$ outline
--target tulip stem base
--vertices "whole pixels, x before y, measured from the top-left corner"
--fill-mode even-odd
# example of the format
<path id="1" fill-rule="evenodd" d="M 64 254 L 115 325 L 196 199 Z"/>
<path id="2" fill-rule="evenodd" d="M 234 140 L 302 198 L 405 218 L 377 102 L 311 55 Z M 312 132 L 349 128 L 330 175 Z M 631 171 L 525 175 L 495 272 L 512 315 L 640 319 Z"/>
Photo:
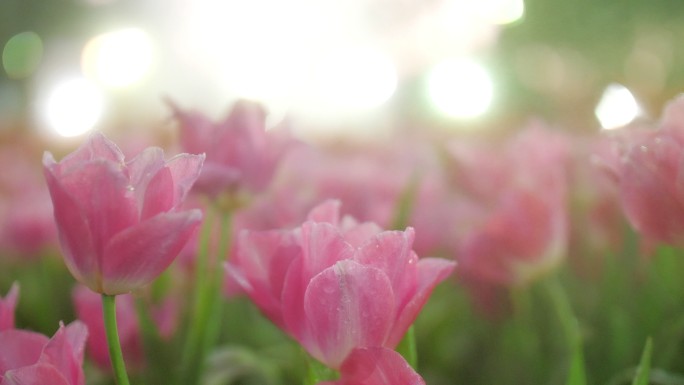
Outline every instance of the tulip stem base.
<path id="1" fill-rule="evenodd" d="M 119 339 L 117 326 L 115 296 L 111 295 L 102 294 L 102 299 L 104 319 L 105 328 L 108 346 L 112 367 L 116 382 L 119 385 L 130 385 L 126 370 L 121 347 Z"/>

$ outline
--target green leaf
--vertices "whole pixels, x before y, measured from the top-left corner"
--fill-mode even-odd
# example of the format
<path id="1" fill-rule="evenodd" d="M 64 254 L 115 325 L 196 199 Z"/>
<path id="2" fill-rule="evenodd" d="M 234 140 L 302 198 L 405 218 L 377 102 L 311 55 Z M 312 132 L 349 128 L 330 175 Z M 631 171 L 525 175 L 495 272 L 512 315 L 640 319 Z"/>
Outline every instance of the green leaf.
<path id="1" fill-rule="evenodd" d="M 412 368 L 417 369 L 417 356 L 416 339 L 415 334 L 414 325 L 411 325 L 408 330 L 406 334 L 399 344 L 396 349 L 404 358 L 409 364 Z"/>
<path id="2" fill-rule="evenodd" d="M 652 349 L 652 339 L 649 337 L 646 342 L 646 344 L 634 379 L 631 385 L 649 385 L 650 372 Z"/>

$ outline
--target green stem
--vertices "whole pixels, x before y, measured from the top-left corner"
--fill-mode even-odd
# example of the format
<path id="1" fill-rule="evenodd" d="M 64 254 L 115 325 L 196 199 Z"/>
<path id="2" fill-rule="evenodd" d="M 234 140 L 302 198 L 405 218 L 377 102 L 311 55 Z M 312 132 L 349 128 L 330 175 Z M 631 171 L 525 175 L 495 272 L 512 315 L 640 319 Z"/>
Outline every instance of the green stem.
<path id="1" fill-rule="evenodd" d="M 551 277 L 547 282 L 548 292 L 551 298 L 552 304 L 558 316 L 566 338 L 568 348 L 570 352 L 570 362 L 569 373 L 566 384 L 569 385 L 584 385 L 587 383 L 585 370 L 582 340 L 578 322 L 574 314 L 568 297 L 562 285 L 556 277 Z"/>
<path id="2" fill-rule="evenodd" d="M 115 296 L 111 295 L 102 294 L 102 299 L 104 320 L 105 328 L 109 351 L 112 366 L 116 382 L 119 385 L 129 385 L 129 382 L 126 370 L 121 347 L 118 334 L 116 316 L 116 311 Z"/>
<path id="3" fill-rule="evenodd" d="M 213 222 L 212 208 L 209 208 L 202 230 L 196 267 L 194 308 L 191 316 L 189 333 L 183 350 L 181 368 L 181 373 L 178 384 L 184 385 L 197 384 L 199 379 L 205 359 L 212 347 L 218 333 L 221 310 L 219 305 L 222 271 L 223 256 L 227 253 L 230 236 L 230 216 L 226 213 L 220 217 L 220 242 L 218 248 L 218 255 L 213 259 L 209 257 L 209 247 Z"/>
<path id="4" fill-rule="evenodd" d="M 200 349 L 203 331 L 206 325 L 206 320 L 201 317 L 205 312 L 203 299 L 206 295 L 209 283 L 205 275 L 208 269 L 209 250 L 209 246 L 211 239 L 211 231 L 213 227 L 213 210 L 209 206 L 206 211 L 200 235 L 198 251 L 196 256 L 195 273 L 195 284 L 193 306 L 192 312 L 189 315 L 189 327 L 182 354 L 180 368 L 180 374 L 177 378 L 176 384 L 182 385 L 185 384 L 189 385 L 197 383 L 201 359 L 198 352 Z"/>

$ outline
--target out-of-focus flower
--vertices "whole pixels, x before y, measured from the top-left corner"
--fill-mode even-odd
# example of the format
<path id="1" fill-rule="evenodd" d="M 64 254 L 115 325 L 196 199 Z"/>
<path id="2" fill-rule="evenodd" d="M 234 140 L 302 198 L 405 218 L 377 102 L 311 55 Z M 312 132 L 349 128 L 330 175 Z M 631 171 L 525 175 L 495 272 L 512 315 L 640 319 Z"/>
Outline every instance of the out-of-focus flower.
<path id="1" fill-rule="evenodd" d="M 461 277 L 472 288 L 476 298 L 486 307 L 492 306 L 487 295 L 509 287 L 525 285 L 559 264 L 566 253 L 568 234 L 567 186 L 568 146 L 567 138 L 537 126 L 522 132 L 500 148 L 495 146 L 490 149 L 489 156 L 503 158 L 498 166 L 493 167 L 493 174 L 478 174 L 481 179 L 495 178 L 490 184 L 494 190 L 478 185 L 475 191 L 484 190 L 481 195 L 473 195 L 473 204 L 481 205 L 483 215 L 461 239 L 457 251 Z M 466 165 L 464 172 L 468 174 L 483 172 L 476 163 Z M 484 290 L 489 285 L 491 290 Z"/>
<path id="2" fill-rule="evenodd" d="M 17 283 L 14 283 L 7 294 L 4 298 L 0 297 L 0 332 L 14 328 L 14 322 L 15 310 L 19 293 L 19 287 Z"/>
<path id="3" fill-rule="evenodd" d="M 40 153 L 34 144 L 35 138 L 16 137 L 5 143 L 0 144 L 0 162 L 11 166 L 4 169 L 0 176 L 0 255 L 18 260 L 35 259 L 48 247 L 53 247 L 57 245 L 57 233 L 52 214 L 52 206 L 46 186 L 41 171 L 40 163 L 36 162 L 36 158 Z"/>
<path id="4" fill-rule="evenodd" d="M 102 297 L 83 286 L 78 285 L 74 290 L 72 296 L 77 317 L 88 327 L 89 335 L 87 343 L 88 355 L 100 368 L 107 369 L 111 368 L 111 363 L 108 348 L 102 308 Z M 139 324 L 135 307 L 134 300 L 130 294 L 117 296 L 117 303 L 116 314 L 119 339 L 126 362 L 137 366 L 141 365 L 144 358 Z"/>
<path id="5" fill-rule="evenodd" d="M 341 376 L 340 380 L 332 382 L 322 382 L 317 385 L 425 385 L 425 382 L 420 375 L 416 373 L 400 354 L 390 349 L 379 347 L 373 347 L 371 348 L 357 348 L 352 351 L 342 365 L 340 370 Z"/>
<path id="6" fill-rule="evenodd" d="M 78 320 L 66 326 L 61 324 L 59 329 L 51 339 L 36 332 L 14 329 L 0 331 L 0 385 L 85 385 L 85 379 L 82 367 L 84 348 L 88 332 L 86 326 Z"/>
<path id="7" fill-rule="evenodd" d="M 192 153 L 206 153 L 207 158 L 200 176 L 195 185 L 196 190 L 212 196 L 217 196 L 226 192 L 233 193 L 243 190 L 250 192 L 261 192 L 268 186 L 281 158 L 294 140 L 279 130 L 266 131 L 266 111 L 259 103 L 242 100 L 235 103 L 231 111 L 225 119 L 219 122 L 214 122 L 199 112 L 182 110 L 171 103 L 176 118 L 180 124 L 180 145 L 183 150 Z"/>
<path id="8" fill-rule="evenodd" d="M 684 162 L 684 97 L 680 96 L 669 104 L 665 110 L 658 128 L 647 130 L 638 127 L 622 129 L 614 138 L 618 150 L 611 156 L 602 158 L 615 177 L 619 186 L 621 203 L 627 218 L 633 227 L 650 241 L 680 246 L 684 245 L 684 170 L 682 166 Z"/>
<path id="9" fill-rule="evenodd" d="M 415 319 L 436 284 L 445 279 L 454 267 L 454 262 L 432 258 L 419 259 L 412 249 L 414 231 L 410 227 L 404 231 L 381 231 L 379 227 L 371 223 L 358 223 L 349 217 L 339 220 L 339 202 L 329 201 L 312 210 L 307 221 L 300 227 L 293 230 L 243 231 L 238 238 L 235 257 L 227 268 L 228 273 L 271 320 L 297 340 L 311 355 L 331 368 L 339 368 L 354 348 L 373 347 L 394 348 Z"/>
<path id="10" fill-rule="evenodd" d="M 204 155 L 181 154 L 165 162 L 162 148 L 149 147 L 127 163 L 120 149 L 101 134 L 95 133 L 78 149 L 57 163 L 51 154 L 46 152 L 43 159 L 44 171 L 54 206 L 54 214 L 67 267 L 76 279 L 98 293 L 113 295 L 125 293 L 148 283 L 154 279 L 173 261 L 201 220 L 200 210 L 176 211 L 200 173 Z"/>

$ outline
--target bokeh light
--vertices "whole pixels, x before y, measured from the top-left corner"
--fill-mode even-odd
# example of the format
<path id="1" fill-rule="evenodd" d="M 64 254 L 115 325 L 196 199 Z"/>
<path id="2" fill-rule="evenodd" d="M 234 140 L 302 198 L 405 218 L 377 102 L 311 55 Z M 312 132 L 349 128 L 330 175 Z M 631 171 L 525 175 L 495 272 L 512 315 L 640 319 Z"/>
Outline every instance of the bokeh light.
<path id="1" fill-rule="evenodd" d="M 84 78 L 72 78 L 59 83 L 52 89 L 47 98 L 44 108 L 44 117 L 49 127 L 61 136 L 66 137 L 78 136 L 87 132 L 93 128 L 101 118 L 104 110 L 104 96 L 96 86 Z"/>
<path id="2" fill-rule="evenodd" d="M 641 110 L 633 94 L 624 86 L 616 83 L 612 83 L 606 88 L 595 110 L 595 114 L 601 125 L 605 129 L 612 129 L 620 127 L 630 123 L 640 114 Z"/>
<path id="3" fill-rule="evenodd" d="M 462 58 L 454 58 L 440 62 L 430 71 L 427 81 L 427 91 L 431 103 L 438 111 L 450 117 L 467 119 L 476 117 L 485 113 L 493 100 L 494 88 L 492 79 L 486 69 L 480 64 L 470 59 Z"/>
<path id="4" fill-rule="evenodd" d="M 41 61 L 43 54 L 43 44 L 42 40 L 38 34 L 32 31 L 26 31 L 12 36 L 6 43 L 2 52 L 2 65 L 9 78 L 14 79 L 20 79 L 29 77 L 38 67 Z"/>
<path id="5" fill-rule="evenodd" d="M 153 44 L 149 35 L 143 30 L 136 28 L 128 28 L 99 35 L 88 41 L 83 50 L 81 59 L 84 73 L 89 77 L 106 86 L 116 88 L 129 86 L 141 80 L 148 73 L 153 61 Z"/>

